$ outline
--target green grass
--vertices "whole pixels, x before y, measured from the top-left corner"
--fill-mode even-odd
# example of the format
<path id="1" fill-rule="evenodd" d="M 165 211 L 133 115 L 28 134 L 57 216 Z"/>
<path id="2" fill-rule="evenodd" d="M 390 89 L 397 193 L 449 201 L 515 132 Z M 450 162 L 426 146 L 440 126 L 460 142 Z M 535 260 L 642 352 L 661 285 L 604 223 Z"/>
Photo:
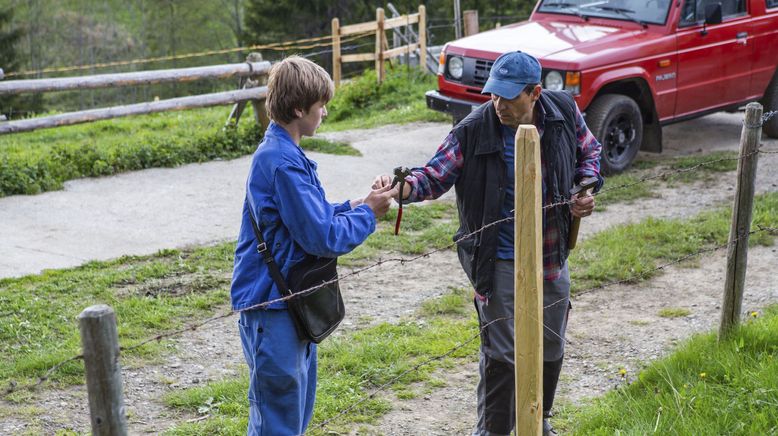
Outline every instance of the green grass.
<path id="1" fill-rule="evenodd" d="M 100 176 L 153 167 L 168 167 L 194 162 L 233 158 L 251 153 L 256 147 L 261 136 L 259 129 L 252 123 L 244 121 L 236 128 L 223 129 L 228 110 L 223 108 L 191 111 L 162 113 L 10 135 L 0 136 L 0 196 L 20 194 L 34 194 L 61 188 L 64 181 L 83 177 Z"/>
<path id="2" fill-rule="evenodd" d="M 665 318 L 682 318 L 687 316 L 691 314 L 690 310 L 685 308 L 671 307 L 659 309 L 658 316 Z"/>
<path id="3" fill-rule="evenodd" d="M 84 308 L 96 304 L 109 304 L 116 311 L 121 345 L 129 346 L 155 334 L 181 326 L 193 318 L 201 318 L 213 313 L 214 309 L 228 301 L 229 273 L 231 271 L 234 243 L 185 251 L 165 250 L 154 256 L 136 257 L 125 257 L 109 262 L 91 262 L 80 267 L 66 270 L 49 270 L 40 275 L 0 280 L 0 370 L 0 386 L 7 386 L 12 379 L 23 384 L 35 379 L 56 363 L 80 352 L 77 317 Z M 78 361 L 68 364 L 53 374 L 50 380 L 67 384 L 83 382 L 83 364 Z M 123 355 L 123 359 L 153 355 L 160 346 L 152 345 Z"/>
<path id="4" fill-rule="evenodd" d="M 778 433 L 778 324 L 778 306 L 772 306 L 758 319 L 748 321 L 726 341 L 718 342 L 715 334 L 698 335 L 680 346 L 668 357 L 653 363 L 639 375 L 635 382 L 611 392 L 582 409 L 569 411 L 564 427 L 571 431 L 564 432 L 580 435 L 643 435 L 650 434 L 673 435 L 764 435 Z"/>
<path id="5" fill-rule="evenodd" d="M 415 318 L 402 321 L 397 324 L 385 323 L 324 341 L 319 348 L 319 380 L 313 421 L 308 434 L 328 434 L 316 429 L 317 424 L 332 417 L 355 402 L 363 400 L 377 387 L 382 385 L 423 361 L 443 354 L 477 333 L 477 321 L 471 311 L 471 293 L 455 288 L 450 294 L 426 302 Z M 168 433 L 185 435 L 244 434 L 248 415 L 246 395 L 249 380 L 245 376 L 167 395 L 166 402 L 170 406 L 202 415 L 210 414 L 209 418 L 201 422 L 180 425 Z M 479 341 L 473 341 L 443 360 L 436 361 L 402 377 L 388 387 L 401 398 L 414 398 L 418 383 L 440 386 L 440 381 L 431 377 L 432 370 L 443 367 L 452 367 L 457 360 L 475 358 Z M 353 424 L 371 423 L 391 409 L 390 405 L 381 394 L 374 398 L 367 400 L 351 412 L 333 423 L 326 430 L 330 432 L 347 433 Z"/>
<path id="6" fill-rule="evenodd" d="M 393 208 L 379 220 L 380 226 L 362 245 L 347 255 L 340 258 L 340 264 L 352 266 L 364 265 L 369 260 L 389 252 L 399 252 L 409 254 L 421 254 L 436 249 L 442 248 L 452 244 L 452 238 L 458 227 L 458 219 L 455 203 L 439 201 L 422 206 L 414 205 L 405 205 L 399 235 L 394 236 L 394 229 L 398 208 Z"/>
<path id="7" fill-rule="evenodd" d="M 717 210 L 702 213 L 690 219 L 658 219 L 650 218 L 639 223 L 615 226 L 584 241 L 572 251 L 569 262 L 571 270 L 573 292 L 617 280 L 624 280 L 640 275 L 635 281 L 642 281 L 659 273 L 653 269 L 662 264 L 703 249 L 726 243 L 728 237 L 731 215 L 728 207 Z M 756 196 L 753 220 L 755 230 L 757 225 L 772 227 L 778 226 L 778 192 Z M 751 245 L 772 245 L 775 238 L 766 232 L 751 235 L 750 240 Z"/>
<path id="8" fill-rule="evenodd" d="M 442 113 L 427 109 L 424 94 L 428 90 L 437 89 L 437 77 L 414 68 L 397 67 L 387 69 L 385 80 L 378 87 L 375 70 L 369 70 L 349 82 L 344 83 L 336 92 L 334 98 L 327 106 L 329 114 L 319 131 L 333 131 L 369 128 L 386 124 L 401 124 L 418 121 L 451 122 L 451 117 Z"/>
<path id="9" fill-rule="evenodd" d="M 261 139 L 260 129 L 255 125 L 251 108 L 247 107 L 237 128 L 223 128 L 229 112 L 229 107 L 213 108 L 153 114 L 9 135 L 0 136 L 0 196 L 36 194 L 62 188 L 64 181 L 85 177 L 102 176 L 155 167 L 172 167 L 188 163 L 234 158 L 252 153 Z M 377 87 L 374 71 L 369 71 L 342 86 L 328 106 L 331 114 L 322 126 L 321 131 L 372 127 L 389 123 L 405 123 L 415 121 L 445 121 L 449 118 L 426 108 L 423 92 L 436 87 L 435 77 L 414 69 L 389 69 L 386 81 Z M 305 138 L 301 144 L 304 149 L 331 154 L 360 155 L 357 150 L 342 142 L 334 143 L 321 138 Z"/>

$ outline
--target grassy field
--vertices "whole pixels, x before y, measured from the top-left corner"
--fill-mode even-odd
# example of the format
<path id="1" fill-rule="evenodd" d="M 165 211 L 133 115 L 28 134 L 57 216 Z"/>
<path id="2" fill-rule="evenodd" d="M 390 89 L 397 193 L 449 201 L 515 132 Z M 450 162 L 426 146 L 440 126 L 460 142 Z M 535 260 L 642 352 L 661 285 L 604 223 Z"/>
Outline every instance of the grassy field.
<path id="1" fill-rule="evenodd" d="M 154 167 L 171 167 L 189 163 L 234 158 L 252 153 L 261 139 L 260 129 L 254 124 L 251 108 L 247 108 L 237 128 L 223 128 L 230 110 L 226 106 L 195 110 L 154 114 L 10 135 L 0 136 L 0 197 L 21 194 L 33 194 L 60 189 L 65 181 L 83 177 L 95 177 Z M 320 131 L 366 128 L 389 123 L 404 123 L 423 120 L 440 121 L 447 118 L 425 107 L 424 92 L 435 87 L 435 76 L 400 68 L 388 71 L 387 79 L 380 87 L 376 85 L 374 72 L 369 71 L 342 86 L 329 106 L 331 115 Z M 326 153 L 358 155 L 358 151 L 344 143 L 335 143 L 319 138 L 307 138 L 300 144 L 304 149 Z"/>
<path id="2" fill-rule="evenodd" d="M 772 306 L 748 321 L 727 340 L 719 342 L 714 333 L 697 336 L 678 347 L 670 356 L 653 363 L 638 375 L 637 381 L 610 392 L 586 407 L 566 411 L 564 428 L 577 435 L 645 435 L 650 434 L 677 435 L 766 435 L 778 433 L 778 328 L 778 306 Z"/>

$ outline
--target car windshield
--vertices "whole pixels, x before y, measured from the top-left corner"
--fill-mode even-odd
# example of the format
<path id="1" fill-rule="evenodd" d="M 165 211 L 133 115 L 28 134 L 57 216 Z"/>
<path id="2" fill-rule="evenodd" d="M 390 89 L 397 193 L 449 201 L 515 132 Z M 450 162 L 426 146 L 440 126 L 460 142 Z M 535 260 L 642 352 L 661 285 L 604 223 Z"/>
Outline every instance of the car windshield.
<path id="1" fill-rule="evenodd" d="M 631 21 L 642 24 L 664 24 L 670 5 L 670 0 L 608 0 L 602 1 L 580 0 L 543 0 L 537 12 L 575 15 L 585 19 L 592 17 Z"/>

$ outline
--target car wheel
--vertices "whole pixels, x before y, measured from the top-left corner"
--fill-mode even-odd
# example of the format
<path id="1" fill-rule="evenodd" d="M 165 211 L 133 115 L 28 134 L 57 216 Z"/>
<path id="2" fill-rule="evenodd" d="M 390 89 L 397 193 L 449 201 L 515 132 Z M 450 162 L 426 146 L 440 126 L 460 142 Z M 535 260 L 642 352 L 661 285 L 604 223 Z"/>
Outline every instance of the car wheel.
<path id="1" fill-rule="evenodd" d="M 762 101 L 765 113 L 773 111 L 778 111 L 778 72 L 777 72 L 768 86 Z M 778 138 L 778 114 L 775 114 L 763 124 L 763 132 L 771 138 Z"/>
<path id="2" fill-rule="evenodd" d="M 642 140 L 643 126 L 643 121 L 640 109 L 635 101 L 627 96 L 614 94 L 605 94 L 595 99 L 587 110 L 587 125 L 603 147 L 601 155 L 601 172 L 606 175 L 621 172 L 628 168 L 639 151 Z"/>

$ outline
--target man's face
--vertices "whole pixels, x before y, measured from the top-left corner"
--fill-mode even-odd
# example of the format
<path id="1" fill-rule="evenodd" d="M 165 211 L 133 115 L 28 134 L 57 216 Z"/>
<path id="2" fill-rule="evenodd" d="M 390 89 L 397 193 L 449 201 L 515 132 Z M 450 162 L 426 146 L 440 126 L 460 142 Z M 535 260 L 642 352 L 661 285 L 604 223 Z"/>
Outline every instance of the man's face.
<path id="1" fill-rule="evenodd" d="M 498 118 L 502 124 L 512 128 L 516 128 L 521 124 L 532 124 L 533 120 L 533 111 L 534 105 L 540 95 L 541 88 L 538 84 L 533 90 L 532 93 L 528 94 L 522 90 L 516 98 L 512 99 L 507 99 L 494 94 L 491 95 Z"/>

